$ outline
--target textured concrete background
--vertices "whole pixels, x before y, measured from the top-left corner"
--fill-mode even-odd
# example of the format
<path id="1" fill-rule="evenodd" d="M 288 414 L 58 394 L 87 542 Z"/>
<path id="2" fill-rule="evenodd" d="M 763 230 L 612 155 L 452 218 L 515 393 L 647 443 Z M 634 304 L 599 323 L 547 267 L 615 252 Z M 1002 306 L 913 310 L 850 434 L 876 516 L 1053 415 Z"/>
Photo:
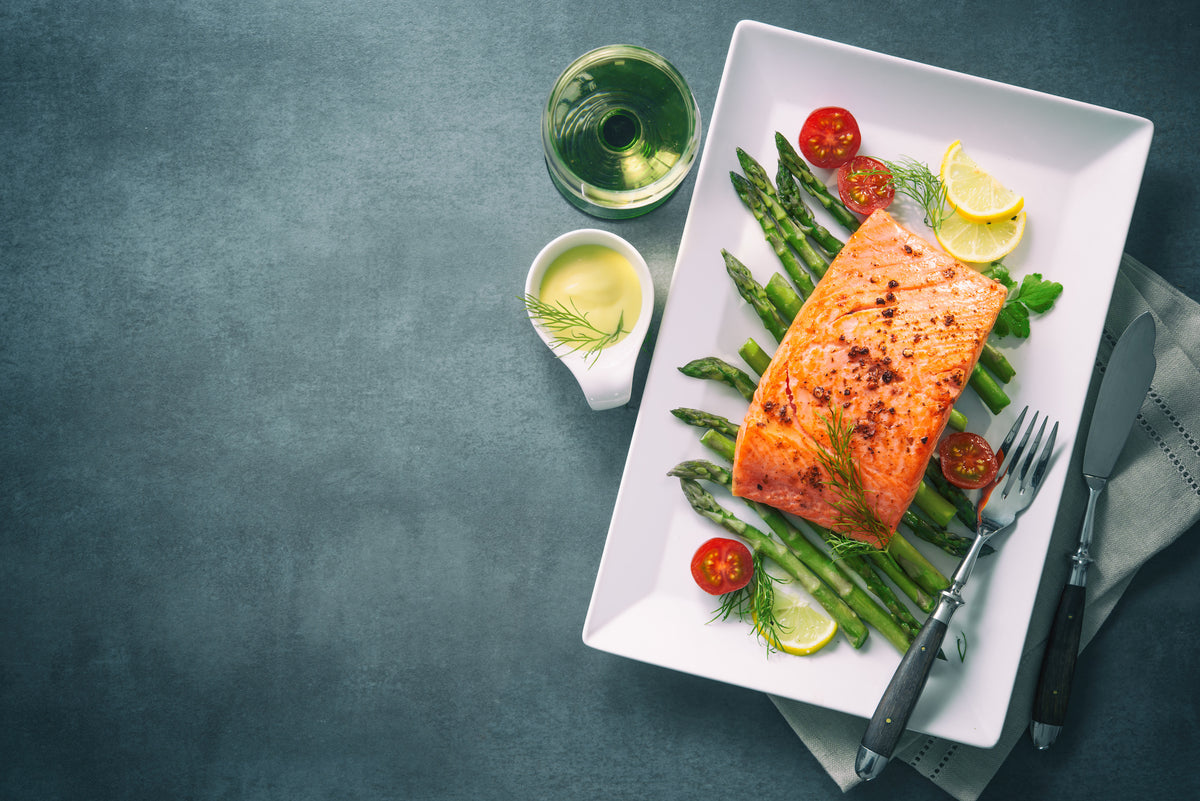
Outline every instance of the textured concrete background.
<path id="1" fill-rule="evenodd" d="M 663 306 L 693 180 L 666 206 L 637 221 L 597 224 L 555 193 L 541 162 L 537 116 L 552 82 L 571 59 L 599 44 L 631 42 L 662 52 L 684 73 L 708 120 L 735 22 L 747 18 L 1145 116 L 1157 129 L 1126 249 L 1195 298 L 1200 297 L 1196 132 L 1200 125 L 1200 7 L 1188 0 L 1134 12 L 1124 3 L 743 2 L 725 4 L 610 2 L 597 9 L 538 2 L 66 2 L 11 0 L 0 11 L 0 798 L 9 799 L 504 799 L 833 798 L 840 794 L 764 696 L 588 650 L 579 637 L 637 407 L 594 414 L 530 330 L 515 300 L 529 262 L 544 243 L 567 229 L 596 224 L 620 232 L 647 256 Z M 1200 538 L 1195 531 L 1145 567 L 1080 666 L 1070 731 L 1048 755 L 1019 745 L 983 798 L 1125 798 L 1196 794 L 1198 643 L 1178 636 L 1194 629 Z M 911 770 L 900 768 L 851 796 L 895 801 L 941 795 Z"/>

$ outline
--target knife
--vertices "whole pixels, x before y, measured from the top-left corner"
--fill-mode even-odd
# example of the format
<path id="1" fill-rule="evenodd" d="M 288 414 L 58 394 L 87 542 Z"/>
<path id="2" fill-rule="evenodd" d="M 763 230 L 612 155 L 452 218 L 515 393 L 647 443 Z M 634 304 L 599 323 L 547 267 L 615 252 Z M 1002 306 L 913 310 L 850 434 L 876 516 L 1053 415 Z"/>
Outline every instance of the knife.
<path id="1" fill-rule="evenodd" d="M 1064 723 L 1079 645 L 1085 602 L 1085 588 L 1096 503 L 1107 483 L 1149 388 L 1156 365 L 1154 355 L 1155 327 L 1151 313 L 1145 312 L 1133 321 L 1121 336 L 1111 354 L 1095 405 L 1084 453 L 1083 474 L 1089 491 L 1078 549 L 1071 557 L 1072 568 L 1054 617 L 1035 693 L 1030 733 L 1037 750 L 1047 750 L 1055 740 Z"/>

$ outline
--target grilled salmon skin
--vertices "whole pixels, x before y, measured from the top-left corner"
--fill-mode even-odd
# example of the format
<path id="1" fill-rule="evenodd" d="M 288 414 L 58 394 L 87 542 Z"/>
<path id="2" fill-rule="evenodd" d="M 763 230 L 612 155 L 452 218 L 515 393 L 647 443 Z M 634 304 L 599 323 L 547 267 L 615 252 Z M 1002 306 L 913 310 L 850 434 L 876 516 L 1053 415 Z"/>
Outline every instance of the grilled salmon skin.
<path id="1" fill-rule="evenodd" d="M 883 548 L 916 494 L 928 461 L 1007 297 L 1005 288 L 940 251 L 881 210 L 869 216 L 847 242 L 792 323 L 761 381 L 738 434 L 733 473 L 733 492 Z M 870 529 L 847 522 L 845 509 L 819 457 L 821 447 L 829 453 L 831 421 L 849 431 L 849 449 L 860 475 L 863 499 L 883 528 Z"/>

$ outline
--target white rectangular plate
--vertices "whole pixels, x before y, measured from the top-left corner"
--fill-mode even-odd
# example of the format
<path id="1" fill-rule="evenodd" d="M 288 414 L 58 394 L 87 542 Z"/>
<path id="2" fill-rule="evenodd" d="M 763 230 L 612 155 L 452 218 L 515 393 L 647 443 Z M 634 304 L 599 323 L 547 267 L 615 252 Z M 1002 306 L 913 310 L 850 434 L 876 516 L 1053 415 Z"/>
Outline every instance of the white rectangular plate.
<path id="1" fill-rule="evenodd" d="M 781 267 L 731 186 L 728 172 L 739 169 L 734 148 L 742 147 L 774 175 L 776 130 L 794 140 L 809 111 L 826 104 L 850 107 L 863 131 L 862 153 L 890 160 L 912 157 L 937 169 L 947 145 L 960 138 L 971 157 L 1025 197 L 1029 224 L 1023 241 L 1006 262 L 1015 278 L 1035 271 L 1066 286 L 1054 310 L 1034 319 L 1031 341 L 1004 346 L 1019 375 L 1007 388 L 1014 403 L 994 419 L 969 389 L 960 403 L 974 430 L 996 443 L 1025 403 L 1061 421 L 1058 453 L 1041 494 L 1016 527 L 977 568 L 947 635 L 947 661 L 936 664 L 909 728 L 970 745 L 992 747 L 1003 726 L 1122 250 L 1150 144 L 1153 125 L 1141 118 L 746 21 L 734 30 L 642 402 L 583 632 L 584 643 L 613 654 L 869 718 L 901 655 L 877 633 L 858 651 L 841 638 L 811 658 L 767 653 L 745 623 L 710 622 L 717 600 L 699 591 L 689 574 L 689 559 L 700 543 L 724 532 L 692 511 L 668 470 L 683 459 L 711 457 L 698 441 L 699 430 L 674 419 L 669 410 L 683 406 L 709 410 L 740 422 L 747 405 L 731 388 L 686 377 L 676 369 L 694 358 L 716 355 L 738 364 L 737 348 L 750 336 L 769 348 L 775 346 L 725 274 L 721 251 L 728 248 L 764 282 Z M 932 240 L 917 208 L 899 201 L 890 209 L 901 222 Z M 948 576 L 956 566 L 952 557 L 909 536 Z M 716 492 L 732 512 L 757 525 L 748 507 L 724 493 Z M 812 204 L 826 228 L 845 235 L 817 204 Z M 963 661 L 956 652 L 956 639 L 964 636 L 969 648 Z"/>

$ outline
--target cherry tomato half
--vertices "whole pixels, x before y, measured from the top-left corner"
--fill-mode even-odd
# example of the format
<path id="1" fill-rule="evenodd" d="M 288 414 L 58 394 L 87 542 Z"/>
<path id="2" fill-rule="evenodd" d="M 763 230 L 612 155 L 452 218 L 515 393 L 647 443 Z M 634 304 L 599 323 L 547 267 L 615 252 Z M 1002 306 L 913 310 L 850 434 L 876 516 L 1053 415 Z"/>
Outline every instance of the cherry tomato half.
<path id="1" fill-rule="evenodd" d="M 738 590 L 746 586 L 753 576 L 753 560 L 750 550 L 741 542 L 726 538 L 713 538 L 704 543 L 695 553 L 691 562 L 691 572 L 698 586 L 706 592 L 713 595 L 719 595 Z"/>
<path id="2" fill-rule="evenodd" d="M 857 156 L 838 168 L 837 175 L 837 184 L 840 197 L 847 207 L 861 215 L 869 215 L 879 209 L 888 207 L 894 199 L 895 188 L 891 173 L 882 161 L 866 156 Z"/>
<path id="3" fill-rule="evenodd" d="M 942 473 L 950 483 L 964 489 L 976 489 L 986 486 L 994 479 L 999 466 L 996 458 L 988 442 L 981 436 L 968 432 L 953 432 L 939 444 L 939 454 Z"/>
<path id="4" fill-rule="evenodd" d="M 836 168 L 853 158 L 857 153 L 861 144 L 860 129 L 854 117 L 848 110 L 838 107 L 822 107 L 812 112 L 806 120 L 799 133 L 799 147 L 805 158 L 815 166 L 822 168 Z"/>

